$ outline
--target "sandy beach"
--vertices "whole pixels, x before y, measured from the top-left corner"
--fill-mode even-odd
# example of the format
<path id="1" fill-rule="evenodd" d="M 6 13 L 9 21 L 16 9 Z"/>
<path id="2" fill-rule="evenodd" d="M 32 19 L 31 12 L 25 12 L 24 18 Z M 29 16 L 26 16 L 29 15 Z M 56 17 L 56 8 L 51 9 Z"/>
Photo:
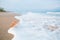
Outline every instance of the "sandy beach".
<path id="1" fill-rule="evenodd" d="M 11 12 L 0 12 L 0 40 L 13 40 L 11 39 L 15 36 L 12 34 L 8 33 L 8 30 L 16 25 L 16 24 L 20 21 L 15 18 L 13 17 L 17 16 L 21 16 L 19 14 Z"/>

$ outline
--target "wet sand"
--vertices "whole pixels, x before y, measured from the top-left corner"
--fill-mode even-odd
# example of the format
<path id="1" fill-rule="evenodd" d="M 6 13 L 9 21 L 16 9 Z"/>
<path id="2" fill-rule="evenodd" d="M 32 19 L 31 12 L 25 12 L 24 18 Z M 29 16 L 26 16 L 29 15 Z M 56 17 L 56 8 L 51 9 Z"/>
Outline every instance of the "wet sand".
<path id="1" fill-rule="evenodd" d="M 20 15 L 15 13 L 9 12 L 0 12 L 0 40 L 13 40 L 11 39 L 15 36 L 12 34 L 8 33 L 8 30 L 16 25 L 19 21 L 19 20 L 13 17 L 17 16 L 21 16 Z"/>

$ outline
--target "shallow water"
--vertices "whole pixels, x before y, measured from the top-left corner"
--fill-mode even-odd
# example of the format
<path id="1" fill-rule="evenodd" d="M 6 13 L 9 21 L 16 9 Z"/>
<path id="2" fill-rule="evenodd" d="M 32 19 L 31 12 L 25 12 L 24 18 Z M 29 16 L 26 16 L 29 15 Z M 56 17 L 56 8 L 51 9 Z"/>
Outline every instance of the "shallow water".
<path id="1" fill-rule="evenodd" d="M 60 18 L 58 18 L 58 17 L 54 15 L 55 16 L 52 16 L 48 14 L 40 14 L 42 13 L 38 14 L 40 13 L 35 13 L 29 12 L 29 13 L 21 15 L 22 16 L 16 16 L 15 18 L 19 19 L 20 21 L 17 26 L 13 29 L 11 30 L 14 31 L 15 35 L 16 36 L 12 39 L 15 40 L 60 40 Z M 58 28 L 56 30 L 55 28 L 52 32 L 52 29 L 48 29 L 48 28 L 50 25 Z"/>

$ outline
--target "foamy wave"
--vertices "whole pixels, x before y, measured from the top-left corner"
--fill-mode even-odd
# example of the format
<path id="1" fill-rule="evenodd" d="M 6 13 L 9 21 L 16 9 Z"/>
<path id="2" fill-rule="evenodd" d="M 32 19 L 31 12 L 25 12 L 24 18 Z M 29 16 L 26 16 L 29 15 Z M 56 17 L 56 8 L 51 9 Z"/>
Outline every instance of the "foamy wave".
<path id="1" fill-rule="evenodd" d="M 58 39 L 57 34 L 60 38 L 60 35 L 55 33 L 57 33 L 57 30 L 56 32 L 57 28 L 55 31 L 54 29 L 54 32 L 50 30 L 48 30 L 48 25 L 54 26 L 55 28 L 55 26 L 59 27 L 57 26 L 59 21 L 55 19 L 57 18 L 54 16 L 53 16 L 42 14 L 35 13 L 29 12 L 29 13 L 19 16 L 14 17 L 20 20 L 20 21 L 18 25 L 17 24 L 17 28 L 13 29 L 14 30 L 16 31 L 16 38 L 13 40 L 59 40 L 59 37 Z M 60 24 L 59 23 L 59 25 L 60 25 Z"/>
<path id="2" fill-rule="evenodd" d="M 55 14 L 56 16 L 56 14 L 60 15 L 60 12 L 47 12 L 47 14 Z"/>

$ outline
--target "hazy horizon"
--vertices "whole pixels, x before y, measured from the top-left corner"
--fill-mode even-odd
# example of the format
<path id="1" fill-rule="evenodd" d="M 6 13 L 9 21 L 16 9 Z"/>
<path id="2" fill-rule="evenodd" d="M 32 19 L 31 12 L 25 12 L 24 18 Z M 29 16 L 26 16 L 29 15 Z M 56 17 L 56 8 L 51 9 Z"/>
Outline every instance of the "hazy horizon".
<path id="1" fill-rule="evenodd" d="M 8 11 L 21 12 L 30 12 L 28 11 L 35 12 L 45 12 L 49 11 L 56 12 L 60 12 L 60 0 L 0 0 L 0 7 L 6 8 L 4 9 Z"/>

